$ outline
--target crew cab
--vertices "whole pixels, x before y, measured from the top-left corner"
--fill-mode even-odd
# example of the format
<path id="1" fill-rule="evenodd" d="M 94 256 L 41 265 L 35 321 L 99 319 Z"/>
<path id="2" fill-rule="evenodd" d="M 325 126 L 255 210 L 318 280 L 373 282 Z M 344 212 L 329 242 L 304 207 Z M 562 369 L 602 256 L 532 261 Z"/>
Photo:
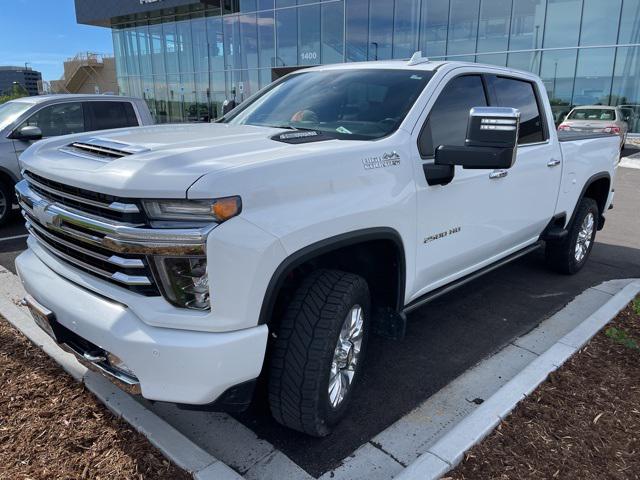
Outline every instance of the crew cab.
<path id="1" fill-rule="evenodd" d="M 469 63 L 427 61 L 417 53 L 411 60 L 321 66 L 288 75 L 253 96 L 214 124 L 165 125 L 51 139 L 35 144 L 21 156 L 24 178 L 16 187 L 29 231 L 28 249 L 16 259 L 16 269 L 29 296 L 25 300 L 38 324 L 84 363 L 147 399 L 213 409 L 243 409 L 251 400 L 256 379 L 268 381 L 268 401 L 275 420 L 312 436 L 326 436 L 345 413 L 363 367 L 368 339 L 374 333 L 402 340 L 407 313 L 478 275 L 542 247 L 550 267 L 564 274 L 575 274 L 584 266 L 613 197 L 613 180 L 620 147 L 616 136 L 571 133 L 559 138 L 542 81 L 531 73 Z"/>

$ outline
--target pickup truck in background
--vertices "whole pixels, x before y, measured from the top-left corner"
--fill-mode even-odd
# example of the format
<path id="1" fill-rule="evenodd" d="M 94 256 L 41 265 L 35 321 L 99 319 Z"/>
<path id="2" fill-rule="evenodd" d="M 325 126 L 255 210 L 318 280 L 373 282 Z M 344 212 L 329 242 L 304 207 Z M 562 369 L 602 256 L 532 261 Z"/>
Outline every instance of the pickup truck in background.
<path id="1" fill-rule="evenodd" d="M 138 98 L 100 95 L 56 94 L 20 98 L 0 105 L 0 226 L 6 222 L 12 210 L 14 184 L 21 178 L 18 156 L 34 142 L 44 138 L 92 131 L 154 124 L 153 119 L 145 101 Z"/>
<path id="2" fill-rule="evenodd" d="M 35 319 L 61 346 L 120 385 L 149 399 L 214 409 L 238 410 L 249 405 L 258 376 L 268 382 L 268 401 L 275 420 L 312 436 L 325 436 L 345 414 L 364 363 L 368 338 L 374 333 L 401 340 L 405 332 L 406 314 L 454 287 L 536 249 L 544 247 L 550 268 L 571 275 L 583 268 L 613 197 L 613 180 L 620 147 L 617 136 L 570 134 L 559 138 L 542 81 L 531 73 L 469 63 L 427 61 L 416 54 L 411 60 L 322 66 L 290 74 L 261 91 L 214 124 L 155 126 L 52 139 L 36 143 L 21 156 L 24 178 L 16 188 L 30 234 L 27 250 L 18 257 L 15 266 L 29 296 L 25 300 Z"/>

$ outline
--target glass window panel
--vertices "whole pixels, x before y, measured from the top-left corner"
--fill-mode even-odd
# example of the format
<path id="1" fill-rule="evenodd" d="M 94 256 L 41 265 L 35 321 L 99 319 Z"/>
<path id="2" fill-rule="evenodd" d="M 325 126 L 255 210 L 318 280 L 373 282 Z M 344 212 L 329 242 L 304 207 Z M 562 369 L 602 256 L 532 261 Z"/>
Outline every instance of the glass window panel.
<path id="1" fill-rule="evenodd" d="M 152 64 L 150 44 L 148 25 L 139 25 L 136 29 L 138 37 L 139 52 L 140 58 L 140 74 L 144 76 L 151 75 L 152 73 Z"/>
<path id="2" fill-rule="evenodd" d="M 207 27 L 209 57 L 210 67 L 212 71 L 221 71 L 225 69 L 224 57 L 223 24 L 221 17 L 207 17 L 206 21 Z"/>
<path id="3" fill-rule="evenodd" d="M 223 17 L 224 25 L 224 46 L 226 62 L 225 63 L 225 68 L 229 69 L 234 68 L 238 69 L 241 68 L 240 41 L 239 23 L 238 16 L 228 16 Z"/>
<path id="4" fill-rule="evenodd" d="M 518 144 L 524 144 L 540 142 L 545 140 L 542 121 L 534 89 L 531 83 L 519 80 L 509 78 L 493 77 L 491 81 L 497 102 L 497 106 L 502 107 L 517 108 L 520 112 L 520 124 Z"/>
<path id="5" fill-rule="evenodd" d="M 293 6 L 296 5 L 296 0 L 275 0 L 275 4 L 276 8 L 283 7 Z"/>
<path id="6" fill-rule="evenodd" d="M 573 49 L 564 50 L 546 51 L 542 54 L 540 77 L 542 77 L 550 100 L 556 123 L 562 120 L 567 113 L 569 112 L 572 98 L 575 71 L 577 50 Z"/>
<path id="7" fill-rule="evenodd" d="M 277 66 L 294 66 L 298 64 L 298 53 L 297 42 L 298 38 L 297 29 L 297 9 L 284 9 L 276 11 L 276 25 L 277 47 L 277 55 L 276 62 Z"/>
<path id="8" fill-rule="evenodd" d="M 134 97 L 141 98 L 143 89 L 142 85 L 142 81 L 140 76 L 129 76 L 129 95 Z"/>
<path id="9" fill-rule="evenodd" d="M 542 47 L 546 6 L 546 0 L 514 0 L 509 48 L 511 50 L 522 50 L 538 48 Z"/>
<path id="10" fill-rule="evenodd" d="M 393 7 L 393 0 L 370 0 L 370 7 L 369 14 L 370 18 L 369 31 L 368 60 L 382 60 L 392 58 L 393 22 L 393 16 L 389 14 Z"/>
<path id="11" fill-rule="evenodd" d="M 239 17 L 240 29 L 242 64 L 242 68 L 258 68 L 258 42 L 257 19 L 257 14 L 246 14 Z"/>
<path id="12" fill-rule="evenodd" d="M 240 0 L 221 0 L 221 3 L 223 14 L 227 14 L 236 13 L 239 11 L 239 4 Z"/>
<path id="13" fill-rule="evenodd" d="M 180 91 L 180 100 L 183 120 L 187 122 L 201 122 L 196 100 L 195 78 L 193 74 L 189 75 L 181 75 Z"/>
<path id="14" fill-rule="evenodd" d="M 322 6 L 322 27 L 321 35 L 322 41 L 321 61 L 326 64 L 343 62 L 344 58 L 344 7 L 343 2 L 332 2 Z"/>
<path id="15" fill-rule="evenodd" d="M 419 20 L 420 18 L 420 0 L 396 0 L 394 18 L 393 58 L 409 58 L 417 49 Z"/>
<path id="16" fill-rule="evenodd" d="M 196 114 L 199 122 L 210 122 L 213 118 L 211 107 L 211 93 L 209 83 L 209 72 L 204 72 L 202 73 L 196 73 L 195 78 L 195 90 Z"/>
<path id="17" fill-rule="evenodd" d="M 477 55 L 475 61 L 479 63 L 494 65 L 499 66 L 506 66 L 507 60 L 507 54 L 506 53 L 502 54 L 491 54 Z"/>
<path id="18" fill-rule="evenodd" d="M 615 48 L 596 48 L 594 49 L 581 49 L 578 54 L 578 60 L 574 90 L 573 101 L 573 105 L 602 104 L 608 104 L 613 73 Z"/>
<path id="19" fill-rule="evenodd" d="M 369 13 L 369 4 L 368 0 L 347 0 L 345 7 L 346 7 L 346 61 L 363 61 L 367 59 L 367 51 L 369 22 L 368 17 Z"/>
<path id="20" fill-rule="evenodd" d="M 206 22 L 204 17 L 199 17 L 192 20 L 192 35 L 193 47 L 194 67 L 194 71 L 199 72 L 208 72 L 209 68 L 208 53 L 208 44 L 206 26 Z"/>
<path id="21" fill-rule="evenodd" d="M 178 73 L 179 69 L 177 37 L 176 25 L 173 21 L 162 24 L 162 29 L 164 46 L 166 70 L 167 74 L 173 74 Z"/>
<path id="22" fill-rule="evenodd" d="M 258 40 L 259 66 L 262 68 L 275 66 L 275 45 L 274 41 L 275 37 L 274 28 L 275 24 L 273 11 L 267 11 L 258 13 L 257 27 L 258 29 Z"/>
<path id="23" fill-rule="evenodd" d="M 256 11 L 257 7 L 257 3 L 256 0 L 240 0 L 239 4 L 239 8 L 240 12 L 252 12 Z"/>
<path id="24" fill-rule="evenodd" d="M 181 122 L 183 118 L 182 115 L 182 93 L 179 75 L 167 75 L 168 95 L 168 122 Z"/>
<path id="25" fill-rule="evenodd" d="M 258 10 L 262 10 L 273 9 L 274 7 L 274 0 L 258 0 Z"/>
<path id="26" fill-rule="evenodd" d="M 559 47 L 576 46 L 578 43 L 581 11 L 582 7 L 582 0 L 548 0 L 544 38 L 544 47 L 548 48 L 553 47 Z"/>
<path id="27" fill-rule="evenodd" d="M 622 47 L 617 49 L 615 67 L 613 79 L 612 92 L 610 103 L 621 107 L 626 120 L 632 133 L 640 133 L 640 82 L 637 81 L 640 76 L 640 47 Z"/>
<path id="28" fill-rule="evenodd" d="M 272 74 L 271 69 L 260 69 L 259 72 L 259 76 L 260 88 L 264 88 L 269 85 L 272 81 Z"/>
<path id="29" fill-rule="evenodd" d="M 475 53 L 476 48 L 476 43 L 478 23 L 479 4 L 479 0 L 451 0 L 450 23 L 449 28 L 447 54 L 449 55 Z"/>
<path id="30" fill-rule="evenodd" d="M 180 72 L 194 72 L 193 63 L 193 47 L 191 31 L 191 21 L 188 19 L 183 19 L 177 22 L 176 21 L 177 38 L 177 44 Z"/>
<path id="31" fill-rule="evenodd" d="M 420 37 L 420 46 L 424 56 L 431 57 L 445 56 L 449 18 L 449 0 L 423 0 L 422 5 L 422 25 Z"/>
<path id="32" fill-rule="evenodd" d="M 119 75 L 127 75 L 126 62 L 126 51 L 124 47 L 124 31 L 122 28 L 118 27 L 112 30 L 112 36 L 114 48 L 114 52 L 116 65 L 116 70 Z"/>
<path id="33" fill-rule="evenodd" d="M 211 98 L 212 110 L 212 114 L 214 118 L 222 117 L 222 104 L 227 97 L 226 94 L 226 76 L 224 71 L 212 71 L 210 77 Z"/>
<path id="34" fill-rule="evenodd" d="M 482 0 L 481 5 L 479 26 L 477 52 L 495 52 L 506 51 L 508 47 L 512 0 Z"/>
<path id="35" fill-rule="evenodd" d="M 312 5 L 314 6 L 303 7 L 298 9 L 298 36 L 299 53 L 298 65 L 315 65 L 320 63 L 321 54 L 320 49 L 320 5 Z"/>
<path id="36" fill-rule="evenodd" d="M 441 145 L 456 146 L 464 146 L 470 109 L 487 105 L 484 87 L 480 76 L 472 75 L 456 77 L 448 83 L 438 97 L 430 112 L 427 122 L 419 138 L 419 149 L 422 156 L 433 156 L 436 148 Z"/>
<path id="37" fill-rule="evenodd" d="M 640 0 L 624 0 L 623 4 L 618 42 L 620 44 L 633 44 L 640 43 Z"/>
<path id="38" fill-rule="evenodd" d="M 616 43 L 619 18 L 622 0 L 584 0 L 583 17 L 581 30 L 580 45 L 608 45 Z"/>
<path id="39" fill-rule="evenodd" d="M 162 25 L 158 23 L 149 25 L 150 44 L 152 60 L 153 75 L 165 75 L 165 66 L 164 45 Z"/>
<path id="40" fill-rule="evenodd" d="M 117 78 L 118 88 L 119 92 L 118 90 L 119 95 L 125 95 L 125 96 L 129 94 L 129 86 L 128 77 L 124 76 L 118 76 Z"/>
<path id="41" fill-rule="evenodd" d="M 19 128 L 26 126 L 36 126 L 41 129 L 43 137 L 53 137 L 57 136 L 85 132 L 83 105 L 80 101 L 73 103 L 64 103 L 55 105 L 51 105 L 43 108 L 23 122 Z"/>
<path id="42" fill-rule="evenodd" d="M 152 115 L 154 118 L 156 115 L 156 106 L 155 101 L 154 82 L 153 77 L 151 75 L 142 77 L 142 98 L 145 100 Z"/>
<path id="43" fill-rule="evenodd" d="M 532 72 L 539 75 L 541 52 L 539 51 L 535 51 L 533 52 L 525 52 L 509 53 L 507 65 L 510 68 L 518 69 Z"/>
<path id="44" fill-rule="evenodd" d="M 127 71 L 129 75 L 139 75 L 139 51 L 137 35 L 135 28 L 127 28 L 125 31 L 125 46 L 127 54 L 126 56 L 127 60 Z"/>
<path id="45" fill-rule="evenodd" d="M 155 93 L 156 115 L 155 119 L 159 123 L 166 123 L 169 121 L 168 106 L 168 86 L 166 76 L 162 75 L 163 76 L 154 76 L 154 89 Z"/>

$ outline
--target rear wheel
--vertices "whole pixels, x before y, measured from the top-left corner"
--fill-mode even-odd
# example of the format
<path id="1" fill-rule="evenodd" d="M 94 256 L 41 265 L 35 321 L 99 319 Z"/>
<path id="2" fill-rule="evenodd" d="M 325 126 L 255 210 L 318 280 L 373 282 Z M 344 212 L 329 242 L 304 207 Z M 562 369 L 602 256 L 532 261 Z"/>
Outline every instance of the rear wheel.
<path id="1" fill-rule="evenodd" d="M 599 219 L 599 210 L 597 204 L 593 199 L 584 197 L 581 201 L 578 206 L 567 236 L 561 242 L 556 242 L 548 243 L 546 247 L 546 256 L 547 262 L 551 268 L 561 273 L 568 274 L 573 274 L 578 272 L 585 264 L 590 254 L 594 244 L 597 227 Z"/>
<path id="2" fill-rule="evenodd" d="M 0 181 L 0 226 L 6 224 L 11 214 L 14 199 L 14 195 L 12 186 L 5 181 Z"/>
<path id="3" fill-rule="evenodd" d="M 369 330 L 370 295 L 366 281 L 361 276 L 334 270 L 318 270 L 307 277 L 301 284 L 283 317 L 272 353 L 269 380 L 269 401 L 272 414 L 278 422 L 290 428 L 318 437 L 327 435 L 345 414 L 362 366 Z"/>

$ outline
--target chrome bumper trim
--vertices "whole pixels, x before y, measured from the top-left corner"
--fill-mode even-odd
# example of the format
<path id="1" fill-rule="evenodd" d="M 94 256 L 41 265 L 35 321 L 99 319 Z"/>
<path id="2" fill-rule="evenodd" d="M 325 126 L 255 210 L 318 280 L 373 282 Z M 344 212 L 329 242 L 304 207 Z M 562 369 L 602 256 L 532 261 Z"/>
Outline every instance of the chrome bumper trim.
<path id="1" fill-rule="evenodd" d="M 47 228 L 59 231 L 72 237 L 119 253 L 127 253 L 157 255 L 190 255 L 197 256 L 206 254 L 206 239 L 209 233 L 217 225 L 213 224 L 202 228 L 186 229 L 152 229 L 112 222 L 106 219 L 98 217 L 50 202 L 29 187 L 27 179 L 16 184 L 16 192 L 20 206 L 36 222 L 42 224 Z"/>

